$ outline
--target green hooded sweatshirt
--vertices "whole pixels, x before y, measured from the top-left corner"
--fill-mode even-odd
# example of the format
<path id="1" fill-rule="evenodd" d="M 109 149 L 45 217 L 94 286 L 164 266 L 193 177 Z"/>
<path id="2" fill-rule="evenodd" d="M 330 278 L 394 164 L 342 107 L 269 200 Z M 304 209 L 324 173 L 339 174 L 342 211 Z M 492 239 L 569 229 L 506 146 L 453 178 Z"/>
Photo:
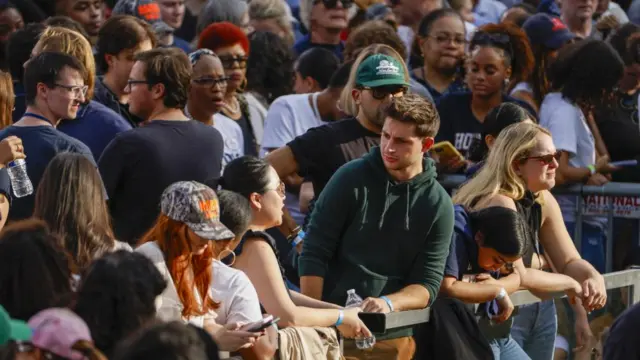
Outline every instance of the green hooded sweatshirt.
<path id="1" fill-rule="evenodd" d="M 377 297 L 394 293 L 409 285 L 417 284 L 425 287 L 430 295 L 430 303 L 436 298 L 441 283 L 454 225 L 454 212 L 451 198 L 436 179 L 436 172 L 433 160 L 423 159 L 423 172 L 406 182 L 398 183 L 391 178 L 384 166 L 379 147 L 375 147 L 362 158 L 345 164 L 334 174 L 321 194 L 314 208 L 304 241 L 303 251 L 299 261 L 299 276 L 318 276 L 324 278 L 323 300 L 344 306 L 348 289 L 354 289 L 362 298 Z M 394 338 L 411 335 L 407 330 L 387 334 L 384 338 Z"/>

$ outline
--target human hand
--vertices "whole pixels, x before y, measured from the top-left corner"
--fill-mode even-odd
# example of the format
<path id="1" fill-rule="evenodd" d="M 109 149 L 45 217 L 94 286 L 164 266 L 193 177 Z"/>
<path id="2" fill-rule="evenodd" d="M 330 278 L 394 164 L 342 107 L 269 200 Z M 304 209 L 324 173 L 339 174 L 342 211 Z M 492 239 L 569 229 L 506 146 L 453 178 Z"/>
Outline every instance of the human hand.
<path id="1" fill-rule="evenodd" d="M 602 275 L 599 274 L 595 277 L 591 277 L 586 280 L 581 284 L 583 292 L 582 295 L 582 300 L 584 308 L 589 312 L 602 308 L 606 305 L 607 297 L 606 287 Z"/>
<path id="2" fill-rule="evenodd" d="M 577 281 L 573 280 L 571 288 L 564 290 L 567 295 L 571 304 L 574 304 L 576 301 L 576 299 L 581 299 L 583 294 L 582 295 L 583 292 L 582 287 Z"/>
<path id="3" fill-rule="evenodd" d="M 607 174 L 613 172 L 614 172 L 620 169 L 619 167 L 613 166 L 610 163 L 610 158 L 607 154 L 598 158 L 595 165 L 596 171 L 598 173 L 603 174 Z"/>
<path id="4" fill-rule="evenodd" d="M 252 347 L 260 336 L 264 335 L 264 331 L 256 332 L 252 332 L 240 330 L 243 326 L 247 325 L 244 323 L 231 323 L 225 325 L 213 334 L 214 339 L 222 351 L 235 351 L 246 348 Z"/>
<path id="5" fill-rule="evenodd" d="M 614 30 L 620 27 L 620 23 L 614 14 L 609 14 L 609 15 L 603 16 L 598 20 L 596 24 L 596 28 L 601 31 L 606 30 Z"/>
<path id="6" fill-rule="evenodd" d="M 349 338 L 354 338 L 358 336 L 367 337 L 373 336 L 369 330 L 359 317 L 358 314 L 362 311 L 361 308 L 349 308 L 344 310 L 344 314 L 343 323 L 337 327 L 338 329 L 344 337 Z"/>
<path id="7" fill-rule="evenodd" d="M 386 301 L 380 298 L 369 297 L 364 300 L 360 306 L 363 310 L 363 312 L 376 313 L 388 313 L 392 311 Z"/>
<path id="8" fill-rule="evenodd" d="M 609 182 L 609 179 L 604 175 L 600 173 L 596 173 L 592 175 L 591 175 L 587 181 L 586 185 L 600 186 L 604 185 Z"/>
<path id="9" fill-rule="evenodd" d="M 507 320 L 511 315 L 514 309 L 514 306 L 509 296 L 510 295 L 506 295 L 501 299 L 496 299 L 497 302 L 500 309 L 500 312 L 492 318 L 496 323 L 501 323 Z"/>
<path id="10" fill-rule="evenodd" d="M 27 157 L 24 153 L 24 148 L 21 139 L 15 136 L 10 136 L 0 141 L 0 167 L 6 166 L 12 161 L 19 159 L 23 159 Z"/>

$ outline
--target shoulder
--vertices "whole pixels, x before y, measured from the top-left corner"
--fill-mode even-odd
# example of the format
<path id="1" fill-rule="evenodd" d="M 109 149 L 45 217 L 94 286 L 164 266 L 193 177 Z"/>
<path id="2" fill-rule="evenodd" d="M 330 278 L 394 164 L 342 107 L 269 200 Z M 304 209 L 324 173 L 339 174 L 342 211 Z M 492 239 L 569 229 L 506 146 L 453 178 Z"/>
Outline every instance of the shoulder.
<path id="1" fill-rule="evenodd" d="M 449 109 L 453 109 L 461 104 L 469 104 L 471 100 L 471 93 L 466 91 L 464 92 L 458 92 L 448 93 L 442 96 L 438 101 L 438 109 L 444 109 L 448 110 Z"/>
<path id="2" fill-rule="evenodd" d="M 490 207 L 503 207 L 511 209 L 517 212 L 517 208 L 515 202 L 512 198 L 502 194 L 497 194 L 480 200 L 474 210 L 478 210 Z"/>
<path id="3" fill-rule="evenodd" d="M 214 260 L 212 264 L 213 268 L 213 274 L 214 278 L 213 282 L 220 286 L 224 286 L 228 288 L 235 288 L 243 286 L 250 284 L 250 280 L 244 272 L 226 265 L 220 261 Z"/>
<path id="4" fill-rule="evenodd" d="M 133 251 L 133 249 L 129 243 L 128 245 L 128 243 L 116 240 L 112 249 L 112 251 L 124 250 L 127 251 Z"/>
<path id="5" fill-rule="evenodd" d="M 154 242 L 147 242 L 136 248 L 135 251 L 145 256 L 151 260 L 155 264 L 164 263 L 164 255 L 158 245 Z"/>

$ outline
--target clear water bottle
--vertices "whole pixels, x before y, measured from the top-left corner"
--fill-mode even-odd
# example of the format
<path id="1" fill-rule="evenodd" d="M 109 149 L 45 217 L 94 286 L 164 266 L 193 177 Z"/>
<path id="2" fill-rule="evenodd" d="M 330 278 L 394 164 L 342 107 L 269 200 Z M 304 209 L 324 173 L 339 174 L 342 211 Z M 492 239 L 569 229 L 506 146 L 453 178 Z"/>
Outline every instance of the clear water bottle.
<path id="1" fill-rule="evenodd" d="M 18 159 L 9 163 L 7 168 L 8 174 L 10 178 L 14 196 L 19 198 L 33 194 L 33 186 L 28 176 L 27 171 L 27 167 L 25 159 Z"/>
<path id="2" fill-rule="evenodd" d="M 363 300 L 355 291 L 355 289 L 351 289 L 347 291 L 347 299 L 346 303 L 345 308 L 349 308 L 358 307 L 362 304 Z M 359 336 L 355 338 L 356 345 L 358 349 L 366 349 L 371 348 L 375 345 L 376 339 L 373 335 L 370 337 L 365 337 Z"/>

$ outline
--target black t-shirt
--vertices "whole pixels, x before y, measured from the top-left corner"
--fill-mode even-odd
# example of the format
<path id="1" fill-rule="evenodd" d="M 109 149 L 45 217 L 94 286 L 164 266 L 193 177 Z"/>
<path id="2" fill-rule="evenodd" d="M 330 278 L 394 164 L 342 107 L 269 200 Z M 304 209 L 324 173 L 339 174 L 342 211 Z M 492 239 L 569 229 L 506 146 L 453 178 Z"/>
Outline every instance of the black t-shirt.
<path id="1" fill-rule="evenodd" d="M 638 101 L 638 93 L 633 95 L 621 94 L 615 99 L 615 103 L 602 106 L 594 111 L 594 118 L 612 161 L 632 160 L 640 158 L 640 132 L 637 101 Z M 640 171 L 635 167 L 625 167 L 613 173 L 614 181 L 632 182 L 636 182 L 640 181 Z"/>
<path id="2" fill-rule="evenodd" d="M 258 153 L 254 133 L 250 123 L 244 114 L 237 120 L 236 120 L 242 131 L 243 136 L 244 148 L 244 155 L 258 156 Z"/>
<path id="3" fill-rule="evenodd" d="M 107 146 L 99 161 L 99 166 L 109 198 L 109 206 L 116 238 L 134 244 L 153 224 L 159 214 L 159 205 L 162 192 L 170 185 L 179 181 L 194 181 L 211 184 L 220 177 L 223 152 L 223 140 L 221 134 L 214 128 L 196 121 L 172 121 L 154 120 L 145 126 L 121 133 Z"/>
<path id="4" fill-rule="evenodd" d="M 380 135 L 365 128 L 354 118 L 349 118 L 330 123 L 310 129 L 304 134 L 297 137 L 287 144 L 292 151 L 299 168 L 299 176 L 312 180 L 315 195 L 317 199 L 333 174 L 343 165 L 351 160 L 358 159 L 369 152 L 371 148 L 380 145 Z"/>
<path id="5" fill-rule="evenodd" d="M 436 137 L 436 142 L 445 141 L 451 142 L 462 154 L 466 158 L 470 149 L 475 142 L 480 140 L 483 129 L 482 123 L 476 118 L 472 111 L 471 106 L 472 95 L 470 91 L 461 93 L 450 93 L 441 97 L 437 105 L 437 109 L 440 117 L 441 123 L 440 129 Z M 518 104 L 527 110 L 535 117 L 536 113 L 534 109 L 526 103 L 510 96 L 504 95 L 503 102 L 510 102 Z"/>
<path id="6" fill-rule="evenodd" d="M 69 136 L 50 126 L 30 126 L 26 127 L 18 126 L 10 126 L 0 131 L 0 140 L 13 135 L 19 137 L 22 141 L 26 156 L 27 172 L 34 189 L 34 194 L 20 198 L 13 198 L 8 218 L 10 220 L 19 220 L 31 217 L 34 209 L 36 191 L 46 168 L 50 161 L 58 154 L 64 152 L 69 152 L 82 154 L 94 164 L 96 163 L 89 148 L 84 144 L 78 140 Z"/>

